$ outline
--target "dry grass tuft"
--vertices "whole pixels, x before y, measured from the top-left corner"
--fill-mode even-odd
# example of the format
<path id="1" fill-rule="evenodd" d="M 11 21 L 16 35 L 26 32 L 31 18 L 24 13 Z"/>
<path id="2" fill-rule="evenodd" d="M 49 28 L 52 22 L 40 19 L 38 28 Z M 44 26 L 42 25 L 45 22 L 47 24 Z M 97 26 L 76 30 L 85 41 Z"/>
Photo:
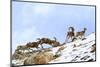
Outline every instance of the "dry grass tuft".
<path id="1" fill-rule="evenodd" d="M 49 61 L 53 60 L 53 54 L 52 53 L 42 52 L 38 54 L 34 57 L 34 63 L 37 64 L 47 64 Z"/>
<path id="2" fill-rule="evenodd" d="M 50 61 L 53 60 L 53 54 L 52 53 L 44 52 L 40 52 L 36 54 L 34 54 L 28 58 L 26 60 L 25 58 L 24 65 L 33 64 L 46 64 Z"/>

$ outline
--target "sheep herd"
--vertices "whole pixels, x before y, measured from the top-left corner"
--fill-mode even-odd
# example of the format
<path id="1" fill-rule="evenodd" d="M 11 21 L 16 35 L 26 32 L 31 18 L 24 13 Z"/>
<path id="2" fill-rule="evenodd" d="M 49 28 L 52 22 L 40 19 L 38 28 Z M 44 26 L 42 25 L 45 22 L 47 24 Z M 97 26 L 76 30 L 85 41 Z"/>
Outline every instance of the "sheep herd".
<path id="1" fill-rule="evenodd" d="M 51 47 L 56 47 L 64 44 L 59 44 L 61 43 L 57 41 L 56 37 L 54 37 L 54 40 L 52 40 L 48 38 L 38 38 L 37 41 L 33 42 L 29 42 L 25 45 L 21 45 L 17 46 L 16 52 L 17 51 L 22 50 L 24 52 L 26 50 L 33 50 L 30 48 L 37 48 L 38 50 L 39 46 L 40 45 L 42 49 L 44 49 L 43 46 L 43 44 L 47 44 L 53 46 Z"/>
<path id="2" fill-rule="evenodd" d="M 37 38 L 36 41 L 25 43 L 27 44 L 22 45 L 18 45 L 16 49 L 15 50 L 14 54 L 13 55 L 13 59 L 23 59 L 24 61 L 24 65 L 36 63 L 34 64 L 45 64 L 52 60 L 53 59 L 55 59 L 60 56 L 62 49 L 63 51 L 66 47 L 64 45 L 69 42 L 68 41 L 70 38 L 72 43 L 75 39 L 81 38 L 79 39 L 84 39 L 83 36 L 85 37 L 85 33 L 87 29 L 85 28 L 84 27 L 83 31 L 81 31 L 75 32 L 75 31 L 74 27 L 69 27 L 69 31 L 67 32 L 65 42 L 61 44 L 57 39 L 55 36 L 53 39 L 42 37 L 44 38 Z M 47 53 L 52 50 L 48 48 L 43 49 L 45 48 L 44 47 L 43 44 L 47 44 L 53 47 L 59 47 L 58 51 L 57 51 L 54 56 L 52 53 Z M 94 45 L 91 52 L 95 51 L 95 45 Z M 36 48 L 38 50 L 33 50 L 33 48 Z M 75 45 L 74 43 L 73 48 L 77 46 Z M 29 52 L 25 52 L 25 50 L 27 51 Z M 39 49 L 40 48 L 42 49 Z"/>
<path id="3" fill-rule="evenodd" d="M 69 30 L 72 30 L 67 32 L 67 36 L 65 42 L 68 42 L 69 39 L 71 39 L 72 43 L 75 39 L 80 38 L 81 39 L 85 37 L 85 33 L 87 29 L 88 28 L 84 28 L 83 31 L 80 31 L 75 33 L 75 31 L 74 27 L 69 27 Z"/>
<path id="4" fill-rule="evenodd" d="M 22 50 L 24 52 L 26 50 L 32 50 L 32 51 L 34 50 L 30 48 L 34 48 L 38 49 L 39 48 L 39 44 L 43 50 L 44 49 L 43 46 L 43 44 L 47 44 L 53 46 L 51 47 L 55 47 L 63 45 L 67 43 L 69 38 L 70 39 L 72 40 L 70 41 L 75 41 L 73 40 L 79 37 L 82 38 L 84 35 L 85 37 L 85 32 L 87 29 L 85 27 L 83 31 L 78 32 L 77 31 L 75 36 L 75 31 L 74 27 L 68 27 L 70 28 L 68 29 L 72 31 L 69 31 L 68 30 L 65 42 L 62 44 L 58 41 L 57 42 L 57 38 L 55 36 L 54 39 L 46 38 L 36 38 L 38 39 L 34 42 L 29 42 L 24 45 L 21 45 L 17 46 L 17 49 L 15 51 L 19 52 L 17 51 Z"/>

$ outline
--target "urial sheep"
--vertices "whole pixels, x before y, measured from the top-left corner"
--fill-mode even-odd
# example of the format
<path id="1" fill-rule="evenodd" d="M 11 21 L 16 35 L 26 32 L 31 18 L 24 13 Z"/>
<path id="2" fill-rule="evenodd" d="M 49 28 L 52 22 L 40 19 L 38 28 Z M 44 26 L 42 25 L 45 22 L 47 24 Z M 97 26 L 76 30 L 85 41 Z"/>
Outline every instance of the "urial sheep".
<path id="1" fill-rule="evenodd" d="M 85 33 L 87 29 L 88 28 L 84 28 L 84 30 L 76 33 L 76 37 L 79 37 L 81 40 L 84 35 L 85 38 Z"/>
<path id="2" fill-rule="evenodd" d="M 65 42 L 66 44 L 67 40 L 71 39 L 71 42 L 75 36 L 74 29 L 74 27 L 69 27 L 69 32 L 68 30 Z"/>

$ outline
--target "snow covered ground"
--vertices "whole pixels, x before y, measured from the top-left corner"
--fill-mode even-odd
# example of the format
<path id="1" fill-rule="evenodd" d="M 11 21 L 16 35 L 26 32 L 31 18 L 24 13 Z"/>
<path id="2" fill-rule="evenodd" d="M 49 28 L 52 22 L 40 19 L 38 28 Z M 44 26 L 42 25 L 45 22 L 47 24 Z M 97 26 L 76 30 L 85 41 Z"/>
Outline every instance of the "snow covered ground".
<path id="1" fill-rule="evenodd" d="M 80 39 L 75 41 L 75 42 L 68 43 L 65 45 L 63 45 L 67 47 L 65 49 L 61 51 L 61 56 L 56 59 L 55 59 L 48 63 L 56 63 L 69 62 L 76 62 L 87 61 L 92 60 L 90 61 L 95 61 L 96 60 L 95 57 L 95 52 L 91 53 L 92 45 L 95 44 L 95 33 L 90 34 L 92 35 L 87 36 L 85 40 L 80 40 Z M 58 51 L 54 49 L 53 51 Z M 76 45 L 76 47 L 73 46 Z"/>
<path id="2" fill-rule="evenodd" d="M 96 60 L 95 55 L 96 55 L 94 50 L 94 52 L 91 52 L 92 49 L 94 44 L 96 44 L 95 41 L 95 33 L 90 34 L 89 36 L 85 37 L 85 39 L 84 40 L 78 39 L 76 41 L 69 43 L 64 44 L 66 45 L 62 45 L 67 48 L 65 48 L 59 52 L 60 56 L 53 60 L 52 60 L 49 62 L 47 63 L 55 63 L 70 62 L 75 62 L 90 61 L 95 61 Z M 53 48 L 49 48 L 52 50 L 50 51 L 49 52 L 54 54 L 55 56 L 60 47 L 55 47 Z M 13 60 L 12 63 L 18 65 L 23 65 L 24 60 Z"/>

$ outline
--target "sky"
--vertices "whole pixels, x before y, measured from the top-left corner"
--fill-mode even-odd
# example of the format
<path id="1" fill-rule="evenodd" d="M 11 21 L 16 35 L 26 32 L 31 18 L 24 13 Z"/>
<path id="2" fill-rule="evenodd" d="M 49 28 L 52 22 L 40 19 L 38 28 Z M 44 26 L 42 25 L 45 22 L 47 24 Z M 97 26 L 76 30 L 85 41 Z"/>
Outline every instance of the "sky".
<path id="1" fill-rule="evenodd" d="M 13 53 L 14 51 L 18 45 L 23 45 L 27 43 L 28 42 L 36 41 L 37 38 L 47 37 L 48 38 L 53 39 L 53 37 L 56 37 L 59 42 L 62 43 L 64 42 L 66 38 L 66 34 L 68 30 L 68 27 L 73 26 L 75 28 L 75 32 L 80 31 L 82 31 L 85 26 L 87 28 L 86 35 L 86 36 L 92 33 L 93 32 L 95 32 L 95 7 L 91 6 L 92 7 L 88 6 L 71 5 L 52 4 L 42 3 L 20 2 L 13 1 L 12 4 L 12 49 Z M 44 47 L 46 46 L 47 48 L 46 44 Z"/>

